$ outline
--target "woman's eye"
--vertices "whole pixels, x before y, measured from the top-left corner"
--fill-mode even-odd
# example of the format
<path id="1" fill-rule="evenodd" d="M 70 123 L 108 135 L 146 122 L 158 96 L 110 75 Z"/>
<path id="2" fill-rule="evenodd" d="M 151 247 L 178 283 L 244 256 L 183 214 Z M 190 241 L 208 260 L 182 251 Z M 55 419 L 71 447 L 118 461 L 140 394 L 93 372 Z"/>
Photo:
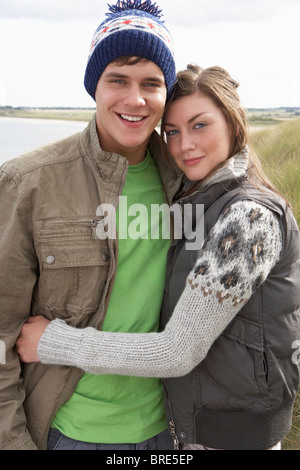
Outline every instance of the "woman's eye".
<path id="1" fill-rule="evenodd" d="M 177 134 L 179 132 L 176 130 L 172 130 L 168 131 L 165 131 L 165 133 L 167 137 L 171 137 Z"/>
<path id="2" fill-rule="evenodd" d="M 199 123 L 195 125 L 195 129 L 201 129 L 205 127 L 207 125 L 204 123 Z"/>

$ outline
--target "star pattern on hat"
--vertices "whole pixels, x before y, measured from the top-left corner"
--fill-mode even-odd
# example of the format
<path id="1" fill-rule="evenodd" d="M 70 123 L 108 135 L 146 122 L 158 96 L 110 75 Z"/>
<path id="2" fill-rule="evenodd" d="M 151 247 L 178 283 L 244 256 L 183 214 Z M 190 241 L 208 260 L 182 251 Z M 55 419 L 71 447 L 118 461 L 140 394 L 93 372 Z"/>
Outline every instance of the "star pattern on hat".
<path id="1" fill-rule="evenodd" d="M 150 0 L 119 0 L 115 5 L 109 6 L 110 13 L 107 13 L 107 19 L 101 23 L 95 32 L 92 39 L 90 49 L 84 80 L 85 87 L 91 97 L 95 100 L 95 95 L 96 87 L 100 77 L 106 66 L 117 58 L 123 56 L 139 56 L 144 57 L 158 65 L 164 74 L 167 91 L 167 97 L 170 97 L 172 86 L 175 82 L 176 74 L 172 36 L 170 32 L 160 19 L 162 15 L 159 7 Z"/>

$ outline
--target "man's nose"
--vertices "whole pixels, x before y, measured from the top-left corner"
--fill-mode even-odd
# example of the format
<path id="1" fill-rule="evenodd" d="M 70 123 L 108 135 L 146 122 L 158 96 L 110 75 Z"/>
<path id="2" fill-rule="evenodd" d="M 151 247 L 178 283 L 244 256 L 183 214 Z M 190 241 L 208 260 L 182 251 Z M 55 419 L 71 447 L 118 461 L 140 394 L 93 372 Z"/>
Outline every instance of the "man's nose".
<path id="1" fill-rule="evenodd" d="M 128 90 L 128 91 L 124 100 L 124 103 L 130 106 L 135 107 L 140 107 L 145 105 L 146 101 L 140 88 L 141 87 L 135 86 L 131 86 Z"/>

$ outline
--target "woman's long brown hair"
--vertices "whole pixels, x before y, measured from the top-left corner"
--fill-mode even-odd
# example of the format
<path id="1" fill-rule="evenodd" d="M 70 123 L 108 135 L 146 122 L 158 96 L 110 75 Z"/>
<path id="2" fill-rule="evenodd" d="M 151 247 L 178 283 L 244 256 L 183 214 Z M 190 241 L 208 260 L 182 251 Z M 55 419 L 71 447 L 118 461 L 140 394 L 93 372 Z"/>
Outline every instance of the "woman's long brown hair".
<path id="1" fill-rule="evenodd" d="M 199 92 L 210 98 L 218 107 L 222 112 L 227 122 L 231 135 L 231 150 L 228 158 L 233 156 L 249 145 L 249 132 L 246 112 L 241 105 L 239 96 L 237 90 L 239 83 L 233 79 L 226 70 L 218 66 L 211 67 L 204 69 L 195 64 L 188 64 L 187 69 L 178 73 L 173 92 L 166 106 L 162 120 L 161 129 L 162 140 L 164 137 L 164 127 L 165 117 L 172 103 L 181 98 L 195 94 Z M 269 181 L 262 168 L 259 158 L 253 150 L 249 150 L 249 178 L 253 184 L 263 189 L 265 187 L 274 192 L 282 198 L 289 204 L 285 197 L 281 195 L 277 189 Z M 204 180 L 193 185 L 189 192 L 193 191 L 202 184 Z M 227 162 L 226 161 L 214 169 L 210 176 Z"/>

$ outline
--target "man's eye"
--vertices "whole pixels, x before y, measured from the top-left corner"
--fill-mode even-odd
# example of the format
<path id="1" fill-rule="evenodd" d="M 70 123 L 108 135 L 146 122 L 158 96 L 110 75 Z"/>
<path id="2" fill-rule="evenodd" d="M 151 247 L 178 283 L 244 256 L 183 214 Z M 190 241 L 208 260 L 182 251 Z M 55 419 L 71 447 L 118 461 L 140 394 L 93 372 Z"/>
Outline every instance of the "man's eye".
<path id="1" fill-rule="evenodd" d="M 147 87 L 154 88 L 158 88 L 160 85 L 158 83 L 152 82 L 149 82 L 145 83 L 146 88 Z"/>

